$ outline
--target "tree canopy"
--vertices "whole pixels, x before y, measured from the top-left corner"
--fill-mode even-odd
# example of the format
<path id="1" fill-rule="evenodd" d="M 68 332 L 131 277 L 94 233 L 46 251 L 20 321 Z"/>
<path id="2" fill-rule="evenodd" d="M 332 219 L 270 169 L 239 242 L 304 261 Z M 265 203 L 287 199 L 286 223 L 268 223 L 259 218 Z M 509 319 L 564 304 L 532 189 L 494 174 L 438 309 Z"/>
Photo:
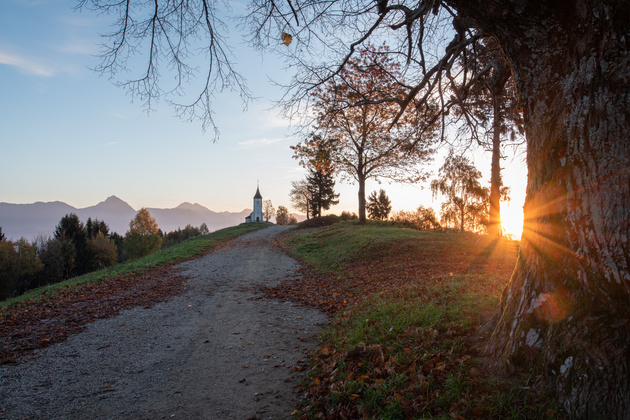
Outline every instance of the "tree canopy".
<path id="1" fill-rule="evenodd" d="M 130 222 L 128 231 L 125 236 L 124 242 L 125 250 L 129 259 L 135 259 L 150 254 L 159 250 L 162 243 L 162 238 L 159 234 L 159 229 L 156 220 L 150 214 L 146 208 L 142 208 Z"/>
<path id="2" fill-rule="evenodd" d="M 316 112 L 316 129 L 319 135 L 293 147 L 297 158 L 315 160 L 321 149 L 316 139 L 322 137 L 330 143 L 329 153 L 333 169 L 346 179 L 358 183 L 359 221 L 364 223 L 366 218 L 365 201 L 365 181 L 371 178 L 378 179 L 382 178 L 404 182 L 418 182 L 426 177 L 426 172 L 421 164 L 428 161 L 433 151 L 432 146 L 436 127 L 432 107 L 425 104 L 419 110 L 406 113 L 391 125 L 399 110 L 398 105 L 386 102 L 375 103 L 383 99 L 394 97 L 403 98 L 405 89 L 397 83 L 401 76 L 400 66 L 389 57 L 387 47 L 367 46 L 357 58 L 350 59 L 337 80 L 331 80 L 313 92 L 315 99 L 314 108 Z M 362 105 L 353 105 L 362 101 Z"/>

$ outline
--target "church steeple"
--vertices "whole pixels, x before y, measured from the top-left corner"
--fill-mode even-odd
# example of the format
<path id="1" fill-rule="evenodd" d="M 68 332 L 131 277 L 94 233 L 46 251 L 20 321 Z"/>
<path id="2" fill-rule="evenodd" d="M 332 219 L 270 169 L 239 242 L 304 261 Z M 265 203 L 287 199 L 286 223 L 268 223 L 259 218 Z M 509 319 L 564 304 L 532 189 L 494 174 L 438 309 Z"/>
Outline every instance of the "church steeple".
<path id="1" fill-rule="evenodd" d="M 260 192 L 258 182 L 257 184 L 257 189 L 254 197 L 253 198 L 253 210 L 250 215 L 246 217 L 246 223 L 257 222 L 263 222 L 262 201 L 262 196 Z"/>

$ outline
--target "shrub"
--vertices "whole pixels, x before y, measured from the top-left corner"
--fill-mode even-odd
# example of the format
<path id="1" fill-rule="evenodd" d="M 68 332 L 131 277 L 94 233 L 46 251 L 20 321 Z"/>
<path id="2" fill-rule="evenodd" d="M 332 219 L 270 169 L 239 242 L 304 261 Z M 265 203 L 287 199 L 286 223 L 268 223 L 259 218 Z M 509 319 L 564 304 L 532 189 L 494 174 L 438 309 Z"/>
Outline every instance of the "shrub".
<path id="1" fill-rule="evenodd" d="M 331 215 L 327 215 L 329 216 L 318 217 L 307 220 L 302 222 L 298 224 L 298 228 L 308 228 L 328 226 L 335 224 L 340 222 L 340 220 L 337 216 Z"/>

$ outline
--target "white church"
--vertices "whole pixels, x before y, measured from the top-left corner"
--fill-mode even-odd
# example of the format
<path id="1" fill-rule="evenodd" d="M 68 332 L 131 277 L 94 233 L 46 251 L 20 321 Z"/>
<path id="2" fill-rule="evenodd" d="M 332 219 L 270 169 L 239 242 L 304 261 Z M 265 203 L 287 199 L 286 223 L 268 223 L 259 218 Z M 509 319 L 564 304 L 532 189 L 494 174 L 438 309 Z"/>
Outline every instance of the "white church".
<path id="1" fill-rule="evenodd" d="M 261 222 L 263 221 L 262 204 L 262 197 L 259 190 L 258 185 L 257 188 L 256 193 L 253 199 L 253 211 L 250 215 L 245 218 L 245 223 Z"/>

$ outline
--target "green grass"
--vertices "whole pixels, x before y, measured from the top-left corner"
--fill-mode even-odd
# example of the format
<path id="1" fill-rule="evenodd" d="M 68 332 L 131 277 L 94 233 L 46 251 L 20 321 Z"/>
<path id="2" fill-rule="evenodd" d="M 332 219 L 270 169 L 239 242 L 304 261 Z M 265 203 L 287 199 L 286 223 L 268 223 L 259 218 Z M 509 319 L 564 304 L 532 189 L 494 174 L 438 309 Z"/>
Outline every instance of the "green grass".
<path id="1" fill-rule="evenodd" d="M 298 231 L 289 242 L 292 249 L 291 253 L 313 267 L 320 273 L 342 272 L 348 263 L 353 263 L 375 257 L 383 257 L 394 252 L 393 244 L 406 243 L 419 237 L 433 238 L 433 242 L 444 235 L 434 232 L 425 232 L 373 223 L 360 225 L 353 221 L 339 223 L 329 227 L 314 230 Z M 441 246 L 432 250 L 428 249 L 424 251 L 432 253 L 438 252 Z M 422 246 L 422 242 L 417 242 L 413 244 Z"/>
<path id="2" fill-rule="evenodd" d="M 270 226 L 264 223 L 243 224 L 219 230 L 206 235 L 197 237 L 147 256 L 110 267 L 57 283 L 30 290 L 20 296 L 2 301 L 0 301 L 0 309 L 9 307 L 18 302 L 31 299 L 37 300 L 44 292 L 50 291 L 54 292 L 61 289 L 83 284 L 96 282 L 119 275 L 131 275 L 140 273 L 151 268 L 179 262 L 195 257 L 219 244 L 248 232 Z"/>
<path id="3" fill-rule="evenodd" d="M 476 351 L 469 343 L 485 314 L 497 308 L 503 286 L 507 283 L 516 259 L 516 244 L 508 241 L 498 242 L 474 234 L 423 232 L 380 224 L 361 225 L 347 222 L 327 227 L 295 233 L 288 242 L 292 254 L 308 264 L 317 273 L 331 279 L 342 279 L 347 276 L 369 277 L 379 273 L 380 289 L 374 289 L 353 305 L 341 310 L 321 336 L 322 346 L 312 354 L 312 369 L 302 387 L 308 395 L 295 413 L 297 418 L 316 418 L 320 415 L 395 419 L 410 418 L 480 418 L 555 418 L 552 401 L 523 390 L 534 378 L 518 378 L 500 383 L 487 373 L 470 373 L 483 368 L 475 358 Z M 402 274 L 408 274 L 410 266 L 415 270 L 405 283 L 398 281 Z"/>

